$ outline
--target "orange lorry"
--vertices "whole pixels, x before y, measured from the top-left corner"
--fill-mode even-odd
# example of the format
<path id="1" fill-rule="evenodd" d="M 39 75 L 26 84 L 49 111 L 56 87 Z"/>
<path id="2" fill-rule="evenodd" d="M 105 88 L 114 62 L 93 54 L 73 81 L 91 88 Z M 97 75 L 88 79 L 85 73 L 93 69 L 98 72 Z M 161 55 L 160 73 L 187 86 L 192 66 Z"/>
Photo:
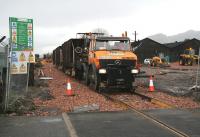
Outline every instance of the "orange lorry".
<path id="1" fill-rule="evenodd" d="M 137 56 L 133 52 L 131 48 L 130 39 L 127 37 L 111 37 L 99 36 L 98 34 L 88 33 L 80 33 L 84 36 L 81 38 L 71 39 L 67 42 L 62 45 L 63 53 L 63 61 L 64 71 L 68 74 L 73 75 L 77 78 L 83 81 L 87 85 L 92 86 L 95 90 L 99 91 L 104 88 L 116 87 L 125 88 L 129 90 L 134 90 L 134 86 L 135 77 L 138 73 L 137 62 Z"/>

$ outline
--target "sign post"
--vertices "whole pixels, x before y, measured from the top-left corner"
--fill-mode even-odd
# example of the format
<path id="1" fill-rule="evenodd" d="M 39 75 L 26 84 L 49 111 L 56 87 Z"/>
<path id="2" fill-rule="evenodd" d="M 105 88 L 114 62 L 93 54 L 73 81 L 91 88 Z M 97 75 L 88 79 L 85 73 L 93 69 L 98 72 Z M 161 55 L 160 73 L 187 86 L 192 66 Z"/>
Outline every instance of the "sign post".
<path id="1" fill-rule="evenodd" d="M 30 63 L 34 63 L 35 61 L 33 42 L 33 19 L 17 18 L 13 17 L 9 17 L 9 23 L 10 41 L 9 43 L 10 49 L 8 54 L 10 58 L 8 69 L 9 68 L 7 72 L 9 77 L 8 79 L 7 88 L 6 95 L 7 93 L 7 101 L 8 103 L 10 91 L 12 88 L 10 80 L 13 79 L 12 82 L 14 86 L 13 90 L 15 91 L 14 94 L 16 93 L 20 93 L 25 88 L 26 94 L 28 90 L 29 72 L 29 67 Z M 19 84 L 20 82 L 25 84 Z M 24 74 L 23 76 L 21 75 Z"/>

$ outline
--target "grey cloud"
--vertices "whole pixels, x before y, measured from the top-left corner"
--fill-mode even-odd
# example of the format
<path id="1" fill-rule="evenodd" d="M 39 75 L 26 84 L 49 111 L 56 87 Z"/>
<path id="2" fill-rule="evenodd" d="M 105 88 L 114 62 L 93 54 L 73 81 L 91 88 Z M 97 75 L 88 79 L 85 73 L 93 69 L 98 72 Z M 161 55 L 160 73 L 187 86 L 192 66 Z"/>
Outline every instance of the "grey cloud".
<path id="1" fill-rule="evenodd" d="M 72 26 L 78 24 L 82 22 L 95 20 L 102 19 L 106 19 L 118 17 L 125 16 L 129 15 L 131 10 L 134 8 L 138 8 L 134 5 L 135 0 L 80 0 L 31 0 L 33 1 L 21 0 L 14 1 L 12 0 L 8 0 L 4 2 L 4 4 L 3 9 L 0 10 L 5 12 L 5 14 L 1 17 L 5 19 L 9 16 L 24 17 L 33 18 L 35 22 L 36 25 L 45 26 L 52 26 L 52 27 L 68 25 Z"/>

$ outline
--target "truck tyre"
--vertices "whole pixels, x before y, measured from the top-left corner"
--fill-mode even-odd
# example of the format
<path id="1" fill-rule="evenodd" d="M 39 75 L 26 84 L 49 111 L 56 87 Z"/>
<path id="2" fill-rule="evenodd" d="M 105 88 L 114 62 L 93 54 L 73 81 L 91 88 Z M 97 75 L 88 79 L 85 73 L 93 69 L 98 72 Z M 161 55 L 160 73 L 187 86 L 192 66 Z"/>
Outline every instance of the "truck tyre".
<path id="1" fill-rule="evenodd" d="M 83 64 L 82 69 L 82 79 L 84 84 L 88 86 L 89 84 L 88 70 L 88 66 L 87 68 L 86 64 Z"/>
<path id="2" fill-rule="evenodd" d="M 136 89 L 135 87 L 130 87 L 127 89 L 130 93 L 134 93 Z"/>
<path id="3" fill-rule="evenodd" d="M 97 74 L 96 70 L 93 70 L 94 78 L 94 88 L 97 92 L 99 89 L 100 82 L 98 81 L 100 81 L 99 78 L 99 74 Z"/>
<path id="4" fill-rule="evenodd" d="M 130 82 L 127 81 L 126 88 L 125 88 L 128 92 L 132 92 L 131 93 L 135 91 L 135 89 L 133 85 L 132 86 L 132 81 Z"/>
<path id="5" fill-rule="evenodd" d="M 79 69 L 75 69 L 75 78 L 79 80 L 81 80 L 81 73 L 82 73 Z"/>
<path id="6" fill-rule="evenodd" d="M 188 59 L 187 63 L 188 61 L 188 65 L 192 66 L 193 62 L 192 59 Z"/>
<path id="7" fill-rule="evenodd" d="M 100 79 L 95 66 L 93 64 L 93 66 L 89 68 L 89 78 L 90 84 L 94 90 L 98 91 L 99 90 L 100 80 L 98 79 Z"/>

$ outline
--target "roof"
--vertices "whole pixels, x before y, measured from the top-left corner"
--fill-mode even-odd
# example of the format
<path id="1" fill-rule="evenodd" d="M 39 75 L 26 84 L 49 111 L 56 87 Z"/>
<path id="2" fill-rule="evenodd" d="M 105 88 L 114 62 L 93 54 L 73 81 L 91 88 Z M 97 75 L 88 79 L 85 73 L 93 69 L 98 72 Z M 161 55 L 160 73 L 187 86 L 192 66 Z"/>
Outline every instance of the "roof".
<path id="1" fill-rule="evenodd" d="M 181 45 L 185 44 L 187 42 L 192 41 L 196 41 L 200 42 L 198 39 L 194 38 L 193 39 L 189 39 L 184 41 L 178 42 L 177 41 L 173 43 L 169 43 L 163 44 L 167 47 L 170 48 L 174 48 Z"/>
<path id="2" fill-rule="evenodd" d="M 143 43 L 147 42 L 148 43 L 150 41 L 158 45 L 163 46 L 167 48 L 169 48 L 165 45 L 160 43 L 149 38 L 145 38 L 140 41 L 132 42 L 132 44 L 130 44 L 134 47 L 138 47 L 137 46 L 141 44 L 139 43 Z"/>
<path id="3" fill-rule="evenodd" d="M 183 43 L 185 42 L 177 42 L 177 41 L 173 43 L 168 43 L 164 44 L 165 46 L 169 48 L 173 48 L 178 46 L 182 44 Z"/>
<path id="4" fill-rule="evenodd" d="M 164 45 L 156 41 L 149 38 L 146 38 L 141 41 L 150 41 L 155 43 L 159 45 Z"/>
<path id="5" fill-rule="evenodd" d="M 177 42 L 177 41 L 172 43 L 168 43 L 162 44 L 153 40 L 149 38 L 146 38 L 140 41 L 133 42 L 131 45 L 134 47 L 138 46 L 141 42 L 147 41 L 151 41 L 162 46 L 164 46 L 168 48 L 174 48 L 184 44 L 187 42 L 192 41 L 196 41 L 200 43 L 200 41 L 199 40 L 195 38 L 186 40 L 185 41 Z"/>

